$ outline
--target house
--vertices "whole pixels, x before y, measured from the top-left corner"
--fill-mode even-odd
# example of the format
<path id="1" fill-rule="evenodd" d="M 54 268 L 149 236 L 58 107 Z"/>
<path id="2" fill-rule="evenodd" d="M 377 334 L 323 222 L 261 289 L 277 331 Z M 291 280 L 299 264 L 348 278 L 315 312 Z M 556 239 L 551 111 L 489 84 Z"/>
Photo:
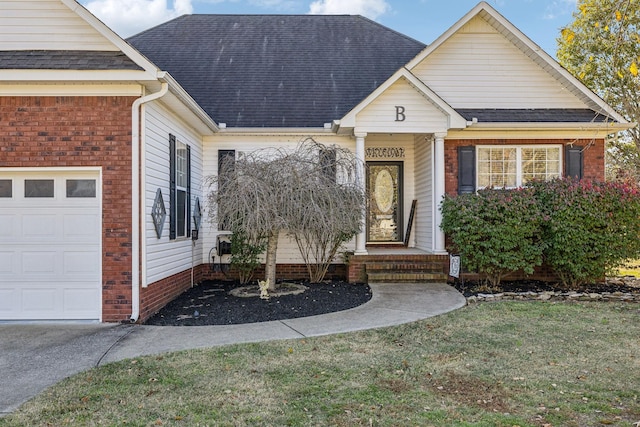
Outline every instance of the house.
<path id="1" fill-rule="evenodd" d="M 0 320 L 91 320 L 107 322 L 143 321 L 185 289 L 212 273 L 209 267 L 220 232 L 206 220 L 207 177 L 217 173 L 220 158 L 270 146 L 294 147 L 305 137 L 348 148 L 366 163 L 371 196 L 365 226 L 350 245 L 349 278 L 358 281 L 375 251 L 391 258 L 396 249 L 446 260 L 445 239 L 438 226 L 441 219 L 437 205 L 445 193 L 470 192 L 485 186 L 517 186 L 530 179 L 569 175 L 592 179 L 604 179 L 604 145 L 607 135 L 631 126 L 624 118 L 572 76 L 488 4 L 483 1 L 429 46 L 359 16 L 184 16 L 123 40 L 74 0 L 23 0 L 0 3 Z M 295 245 L 282 235 L 278 256 L 281 275 L 304 271 Z"/>

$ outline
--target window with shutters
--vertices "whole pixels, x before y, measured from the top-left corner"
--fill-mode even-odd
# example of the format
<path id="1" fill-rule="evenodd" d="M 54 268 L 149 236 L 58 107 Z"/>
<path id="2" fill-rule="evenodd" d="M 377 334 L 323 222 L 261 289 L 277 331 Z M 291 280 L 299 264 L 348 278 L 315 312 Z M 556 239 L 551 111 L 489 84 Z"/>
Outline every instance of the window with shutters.
<path id="1" fill-rule="evenodd" d="M 484 188 L 490 187 L 497 188 L 513 188 L 521 186 L 532 180 L 548 180 L 560 177 L 562 169 L 562 145 L 546 145 L 544 146 L 477 146 L 477 188 Z"/>
<path id="2" fill-rule="evenodd" d="M 177 140 L 174 135 L 170 135 L 169 143 L 170 153 L 170 239 L 175 239 L 181 237 L 190 237 L 190 231 L 191 223 L 190 219 L 191 213 L 190 207 L 191 193 L 191 170 L 190 147 L 186 144 Z"/>

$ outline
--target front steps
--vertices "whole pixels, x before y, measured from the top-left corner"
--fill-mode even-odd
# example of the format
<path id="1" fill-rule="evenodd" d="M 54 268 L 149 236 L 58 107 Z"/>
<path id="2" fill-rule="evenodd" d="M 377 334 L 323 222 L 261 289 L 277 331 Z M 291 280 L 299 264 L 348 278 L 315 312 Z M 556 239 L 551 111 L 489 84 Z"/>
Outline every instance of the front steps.
<path id="1" fill-rule="evenodd" d="M 359 267 L 359 281 L 365 281 L 368 283 L 390 283 L 394 282 L 407 283 L 420 283 L 447 282 L 448 278 L 448 271 L 449 259 L 447 255 L 413 254 L 400 254 L 369 255 L 357 256 L 350 258 L 350 264 L 357 263 Z"/>

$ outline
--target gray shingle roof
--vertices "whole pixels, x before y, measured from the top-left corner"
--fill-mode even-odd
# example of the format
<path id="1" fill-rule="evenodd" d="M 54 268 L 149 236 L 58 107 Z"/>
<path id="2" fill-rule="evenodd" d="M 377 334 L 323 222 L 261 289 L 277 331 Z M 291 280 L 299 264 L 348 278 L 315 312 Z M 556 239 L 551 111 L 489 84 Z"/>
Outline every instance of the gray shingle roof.
<path id="1" fill-rule="evenodd" d="M 231 127 L 321 127 L 326 123 L 342 117 L 424 48 L 424 44 L 360 16 L 282 15 L 186 15 L 131 37 L 128 41 L 161 69 L 169 72 L 215 121 Z"/>
<path id="2" fill-rule="evenodd" d="M 63 51 L 32 50 L 28 51 L 0 51 L 0 69 L 33 70 L 33 69 L 46 70 L 139 70 L 143 69 L 136 64 L 123 53 L 118 51 Z"/>
<path id="3" fill-rule="evenodd" d="M 590 109 L 555 109 L 457 109 L 456 111 L 467 120 L 470 121 L 475 117 L 480 122 L 515 123 L 544 122 L 582 123 L 615 121 L 614 120 Z"/>

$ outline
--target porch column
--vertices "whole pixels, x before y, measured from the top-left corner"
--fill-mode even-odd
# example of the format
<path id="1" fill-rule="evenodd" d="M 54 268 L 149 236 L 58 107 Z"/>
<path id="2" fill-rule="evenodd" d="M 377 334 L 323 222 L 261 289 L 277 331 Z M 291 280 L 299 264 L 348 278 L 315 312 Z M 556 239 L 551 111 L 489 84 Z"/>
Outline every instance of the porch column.
<path id="1" fill-rule="evenodd" d="M 356 141 L 356 157 L 358 161 L 357 178 L 363 189 L 366 189 L 366 180 L 364 168 L 366 163 L 365 152 L 365 141 L 366 133 L 355 133 Z M 363 226 L 362 230 L 356 235 L 356 242 L 355 255 L 367 255 L 366 244 L 366 205 L 361 216 Z"/>
<path id="2" fill-rule="evenodd" d="M 434 219 L 433 242 L 433 249 L 436 254 L 440 253 L 442 254 L 446 253 L 445 246 L 445 238 L 444 233 L 440 230 L 440 225 L 442 221 L 442 216 L 440 204 L 445 194 L 445 170 L 444 139 L 446 134 L 437 132 L 434 136 L 433 157 L 434 179 L 434 187 L 433 191 L 434 197 Z"/>

